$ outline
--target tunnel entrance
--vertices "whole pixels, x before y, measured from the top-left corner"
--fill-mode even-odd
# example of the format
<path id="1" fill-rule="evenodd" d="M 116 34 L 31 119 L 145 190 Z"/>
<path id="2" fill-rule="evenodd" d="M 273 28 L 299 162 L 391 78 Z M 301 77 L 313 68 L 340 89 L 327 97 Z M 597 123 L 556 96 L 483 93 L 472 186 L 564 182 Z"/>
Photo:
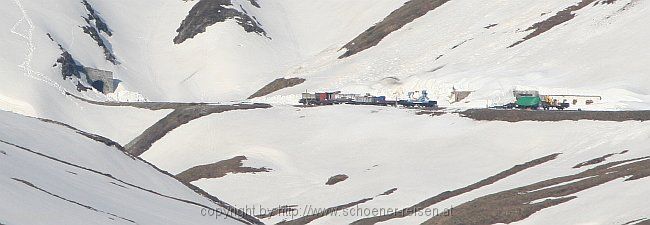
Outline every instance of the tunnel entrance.
<path id="1" fill-rule="evenodd" d="M 92 82 L 92 87 L 99 91 L 99 92 L 104 93 L 104 82 L 100 80 L 95 80 L 97 81 Z"/>

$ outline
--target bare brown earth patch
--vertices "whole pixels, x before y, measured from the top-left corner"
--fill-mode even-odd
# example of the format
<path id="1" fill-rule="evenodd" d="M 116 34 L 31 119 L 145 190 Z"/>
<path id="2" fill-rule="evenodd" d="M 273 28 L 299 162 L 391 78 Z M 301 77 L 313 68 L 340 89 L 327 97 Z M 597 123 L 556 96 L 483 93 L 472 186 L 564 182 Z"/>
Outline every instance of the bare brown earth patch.
<path id="1" fill-rule="evenodd" d="M 374 199 L 374 196 L 369 198 L 365 198 L 358 201 L 352 202 L 345 204 L 321 210 L 314 209 L 315 213 L 308 215 L 292 220 L 288 221 L 284 221 L 276 224 L 277 225 L 302 225 L 307 224 L 315 220 L 332 214 L 338 211 L 342 210 L 370 201 Z M 377 196 L 389 195 L 394 192 L 397 188 L 393 188 Z M 307 209 L 306 212 L 313 211 Z"/>
<path id="2" fill-rule="evenodd" d="M 576 4 L 556 13 L 555 15 L 543 21 L 534 24 L 524 31 L 534 31 L 523 38 L 523 39 L 509 46 L 509 48 L 516 46 L 526 41 L 542 34 L 550 30 L 555 27 L 575 18 L 576 15 L 574 13 L 579 10 L 584 8 L 592 3 L 596 3 L 593 5 L 604 4 L 612 4 L 617 0 L 582 0 Z"/>
<path id="3" fill-rule="evenodd" d="M 275 80 L 266 85 L 256 92 L 247 98 L 250 99 L 265 96 L 279 90 L 286 88 L 295 86 L 300 84 L 304 82 L 306 80 L 302 78 L 291 78 L 287 79 L 283 78 L 279 78 Z"/>
<path id="4" fill-rule="evenodd" d="M 340 174 L 330 177 L 326 183 L 326 185 L 333 185 L 340 182 L 347 180 L 349 177 L 347 175 L 343 174 Z"/>
<path id="5" fill-rule="evenodd" d="M 500 223 L 510 223 L 523 220 L 540 210 L 560 204 L 576 198 L 575 194 L 581 191 L 595 187 L 614 180 L 621 179 L 628 181 L 640 179 L 650 176 L 650 157 L 644 157 L 633 159 L 613 162 L 598 166 L 577 174 L 545 180 L 529 185 L 481 197 L 455 207 L 453 215 L 444 217 L 438 216 L 432 218 L 422 223 L 427 225 L 442 224 L 469 224 L 484 225 Z"/>
<path id="6" fill-rule="evenodd" d="M 210 164 L 196 166 L 186 170 L 176 175 L 176 178 L 180 181 L 185 183 L 189 183 L 203 178 L 217 178 L 225 176 L 229 173 L 245 173 L 268 172 L 272 170 L 263 167 L 261 168 L 244 167 L 242 162 L 247 159 L 245 156 L 236 156 L 236 157 L 229 159 Z"/>
<path id="7" fill-rule="evenodd" d="M 371 225 L 393 219 L 406 217 L 442 201 L 446 200 L 491 184 L 522 171 L 544 163 L 555 159 L 560 154 L 558 153 L 546 156 L 512 167 L 509 169 L 487 178 L 465 187 L 450 191 L 446 191 L 414 205 L 391 214 L 365 218 L 358 220 L 352 223 L 354 225 Z"/>
<path id="8" fill-rule="evenodd" d="M 580 168 L 586 166 L 598 164 L 604 162 L 608 158 L 618 154 L 624 154 L 628 152 L 627 150 L 626 150 L 619 153 L 615 153 L 607 154 L 603 156 L 586 161 L 578 164 L 573 167 L 574 168 Z"/>
<path id="9" fill-rule="evenodd" d="M 338 58 L 341 59 L 353 55 L 376 45 L 389 34 L 401 28 L 405 25 L 448 2 L 450 0 L 412 0 L 405 3 L 404 5 L 392 12 L 380 22 L 369 28 L 344 46 L 346 52 Z"/>
<path id="10" fill-rule="evenodd" d="M 507 110 L 485 109 L 471 109 L 458 113 L 463 117 L 481 121 L 505 121 L 509 122 L 532 121 L 561 121 L 568 120 L 573 121 L 584 120 L 607 121 L 615 121 L 619 122 L 626 121 L 646 121 L 650 120 L 650 111 L 567 111 L 569 110 L 560 111 L 552 110 L 548 111 L 536 110 L 538 111 L 518 110 Z"/>

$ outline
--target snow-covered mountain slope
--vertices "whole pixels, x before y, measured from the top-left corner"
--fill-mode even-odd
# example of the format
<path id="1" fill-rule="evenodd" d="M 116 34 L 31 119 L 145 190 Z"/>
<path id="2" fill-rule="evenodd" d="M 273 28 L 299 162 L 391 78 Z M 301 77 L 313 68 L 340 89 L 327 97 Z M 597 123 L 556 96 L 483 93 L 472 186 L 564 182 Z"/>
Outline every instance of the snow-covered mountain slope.
<path id="1" fill-rule="evenodd" d="M 5 109 L 29 111 L 29 107 L 38 108 L 40 104 L 29 99 L 30 95 L 25 93 L 42 92 L 38 86 L 49 85 L 62 91 L 76 92 L 76 81 L 68 82 L 61 79 L 59 66 L 52 67 L 63 50 L 69 52 L 79 65 L 111 71 L 120 82 L 116 94 L 112 94 L 108 99 L 137 100 L 144 98 L 151 100 L 226 101 L 245 98 L 270 81 L 283 76 L 288 68 L 326 49 L 338 49 L 349 39 L 392 10 L 400 6 L 400 1 L 385 1 L 378 3 L 374 1 L 331 1 L 313 4 L 302 1 L 262 2 L 248 1 L 219 1 L 225 7 L 248 15 L 260 24 L 266 34 L 248 33 L 232 19 L 207 26 L 206 31 L 177 44 L 173 41 L 182 27 L 181 21 L 194 16 L 190 10 L 196 6 L 200 8 L 199 1 L 167 1 L 161 5 L 156 1 L 88 1 L 84 4 L 78 1 L 61 1 L 51 5 L 48 1 L 13 0 L 3 2 L 2 13 L 2 36 L 3 72 L 9 74 L 11 79 L 3 85 L 25 83 L 25 76 L 48 82 L 22 85 L 18 88 L 3 87 L 3 104 Z M 96 38 L 85 32 L 84 27 L 95 28 Z M 116 64 L 106 59 L 105 51 L 115 56 Z M 106 99 L 105 97 L 82 93 L 93 99 Z M 85 21 L 91 18 L 99 18 L 103 26 L 97 26 L 95 20 Z M 199 14 L 199 20 L 212 14 Z M 25 62 L 28 70 L 18 67 Z M 105 27 L 110 34 L 96 27 Z"/>
<path id="2" fill-rule="evenodd" d="M 648 65 L 644 59 L 650 58 L 645 41 L 650 35 L 645 27 L 648 22 L 647 13 L 650 7 L 647 1 L 609 1 L 609 5 L 598 1 L 493 1 L 451 0 L 387 35 L 374 46 L 342 59 L 337 59 L 345 52 L 333 50 L 300 65 L 286 76 L 308 79 L 304 84 L 277 93 L 266 100 L 273 102 L 294 102 L 301 91 L 338 90 L 353 93 L 371 93 L 392 96 L 403 96 L 405 92 L 426 89 L 442 102 L 446 102 L 453 87 L 463 90 L 475 91 L 468 100 L 484 106 L 487 101 L 491 103 L 502 103 L 511 99 L 504 99 L 514 87 L 536 89 L 548 94 L 585 94 L 600 95 L 607 104 L 604 108 L 647 108 L 648 97 L 647 78 Z M 355 39 L 373 38 L 381 32 L 363 33 Z M 558 19 L 575 14 L 573 18 L 560 24 Z M 531 38 L 539 30 L 546 31 Z M 400 21 L 390 21 L 393 25 Z M 525 38 L 529 38 L 524 42 L 518 43 Z M 533 29 L 539 26 L 545 29 Z"/>
<path id="3" fill-rule="evenodd" d="M 503 97 L 514 87 L 534 88 L 550 94 L 585 94 L 602 95 L 609 109 L 630 108 L 647 108 L 648 95 L 645 78 L 648 67 L 643 59 L 649 58 L 644 41 L 649 35 L 646 28 L 648 3 L 641 0 L 602 1 L 598 0 L 508 1 L 484 2 L 472 0 L 432 1 L 322 1 L 318 2 L 292 1 L 204 0 L 200 1 L 170 1 L 160 4 L 150 1 L 65 1 L 46 7 L 47 2 L 15 0 L 4 2 L 2 23 L 3 55 L 3 72 L 11 75 L 11 84 L 24 83 L 26 76 L 45 81 L 3 87 L 2 105 L 4 109 L 24 112 L 39 111 L 40 104 L 27 93 L 43 92 L 40 87 L 48 85 L 60 91 L 76 92 L 76 81 L 62 81 L 59 66 L 51 67 L 64 50 L 69 52 L 79 65 L 112 71 L 119 82 L 117 93 L 106 96 L 87 93 L 78 93 L 92 99 L 210 101 L 242 100 L 278 77 L 298 77 L 308 79 L 305 83 L 255 101 L 294 103 L 298 93 L 305 90 L 341 90 L 347 92 L 367 92 L 400 97 L 410 90 L 427 89 L 441 100 L 446 100 L 452 87 L 475 91 L 470 101 L 503 103 Z M 108 60 L 107 53 L 115 56 L 115 63 Z"/>
<path id="4" fill-rule="evenodd" d="M 432 211 L 456 207 L 475 198 L 540 182 L 534 189 L 549 189 L 561 186 L 567 191 L 552 196 L 556 198 L 576 196 L 577 198 L 556 206 L 548 205 L 528 219 L 510 221 L 522 224 L 620 224 L 645 217 L 650 212 L 643 199 L 639 198 L 645 191 L 648 179 L 624 181 L 628 176 L 620 171 L 621 177 L 584 187 L 574 186 L 583 178 L 605 176 L 599 172 L 588 172 L 584 177 L 575 175 L 608 163 L 648 156 L 647 142 L 650 132 L 647 122 L 605 122 L 583 121 L 543 122 L 480 122 L 450 114 L 435 117 L 415 115 L 415 111 L 383 107 L 363 106 L 341 106 L 306 108 L 281 107 L 227 112 L 197 119 L 173 131 L 152 146 L 142 157 L 173 174 L 178 174 L 197 165 L 206 165 L 244 155 L 240 166 L 250 168 L 267 168 L 268 172 L 242 173 L 235 171 L 222 177 L 198 174 L 193 184 L 239 207 L 254 207 L 265 209 L 255 214 L 264 214 L 280 206 L 292 206 L 296 211 L 262 219 L 266 223 L 275 223 L 314 214 L 323 209 L 355 202 L 367 198 L 373 199 L 316 220 L 309 224 L 347 224 L 363 218 L 372 217 L 372 213 L 348 214 L 357 209 L 403 209 L 442 193 L 442 200 L 421 206 Z M 496 203 L 486 206 L 510 208 L 512 216 L 529 210 L 520 207 L 550 199 L 544 193 L 537 193 L 521 205 Z M 418 224 L 428 220 L 432 215 L 424 214 L 388 219 L 386 224 Z M 324 183 L 337 174 L 348 175 L 348 179 L 331 186 Z M 534 166 L 513 166 L 553 155 Z M 494 183 L 478 182 L 514 167 L 515 172 L 511 171 L 491 179 Z M 647 175 L 649 163 L 643 160 L 641 172 Z M 506 221 L 508 211 L 494 217 Z M 445 191 L 460 190 L 458 194 L 446 196 Z M 613 153 L 602 161 L 592 160 Z M 553 181 L 565 176 L 572 176 L 563 181 Z M 393 193 L 380 195 L 394 188 Z M 572 167 L 589 161 L 579 168 Z"/>
<path id="5" fill-rule="evenodd" d="M 439 0 L 285 0 L 279 1 L 257 0 L 57 0 L 9 0 L 0 2 L 0 179 L 2 204 L 0 208 L 0 224 L 77 224 L 98 223 L 179 224 L 242 223 L 240 216 L 220 221 L 201 215 L 203 207 L 223 209 L 228 204 L 195 193 L 204 191 L 245 210 L 247 220 L 286 224 L 628 224 L 645 221 L 649 214 L 645 199 L 649 174 L 648 121 L 609 122 L 603 121 L 517 122 L 477 121 L 459 116 L 456 111 L 512 101 L 512 88 L 538 90 L 543 94 L 602 95 L 602 101 L 580 109 L 591 110 L 650 109 L 650 93 L 648 77 L 650 4 L 647 0 L 521 0 L 517 1 Z M 446 109 L 419 116 L 415 110 L 364 106 L 295 107 L 301 92 L 330 91 L 377 94 L 395 98 L 424 89 Z M 463 102 L 448 102 L 452 89 L 472 92 Z M 431 212 L 443 213 L 453 207 L 455 217 L 431 217 Z M 114 101 L 159 101 L 146 103 L 127 103 Z M 145 158 L 131 157 L 120 149 Z M 153 166 L 176 175 L 176 179 Z M 243 101 L 254 93 L 259 97 Z"/>
<path id="6" fill-rule="evenodd" d="M 245 224 L 252 223 L 223 208 L 222 202 L 216 202 L 198 194 L 178 181 L 142 160 L 129 156 L 121 151 L 107 139 L 57 124 L 2 111 L 0 115 L 0 182 L 1 190 L 0 223 L 5 224 L 209 224 L 213 223 L 226 224 Z M 218 210 L 228 213 L 217 216 L 201 215 L 209 209 Z"/>

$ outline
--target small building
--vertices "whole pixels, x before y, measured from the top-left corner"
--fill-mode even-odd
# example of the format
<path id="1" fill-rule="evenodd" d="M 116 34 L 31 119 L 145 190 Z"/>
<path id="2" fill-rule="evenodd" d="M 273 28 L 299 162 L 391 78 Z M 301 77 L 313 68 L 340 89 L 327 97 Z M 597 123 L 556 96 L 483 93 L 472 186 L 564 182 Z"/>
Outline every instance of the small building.
<path id="1" fill-rule="evenodd" d="M 115 81 L 113 78 L 113 73 L 110 71 L 101 70 L 94 68 L 88 67 L 84 67 L 84 71 L 87 77 L 87 82 L 94 88 L 100 92 L 106 94 L 114 92 L 116 88 Z"/>
<path id="2" fill-rule="evenodd" d="M 460 91 L 453 87 L 450 98 L 452 104 L 453 103 L 459 102 L 461 101 L 469 96 L 472 92 L 473 91 Z"/>

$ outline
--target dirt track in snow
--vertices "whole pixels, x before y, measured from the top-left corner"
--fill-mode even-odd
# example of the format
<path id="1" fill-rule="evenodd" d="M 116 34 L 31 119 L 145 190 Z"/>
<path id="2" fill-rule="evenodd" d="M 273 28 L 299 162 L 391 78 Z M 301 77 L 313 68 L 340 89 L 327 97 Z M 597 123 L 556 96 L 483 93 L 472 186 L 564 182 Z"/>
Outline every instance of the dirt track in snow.
<path id="1" fill-rule="evenodd" d="M 244 110 L 262 108 L 270 108 L 272 105 L 259 103 L 249 104 L 222 105 L 206 103 L 185 103 L 163 102 L 102 102 L 94 101 L 82 98 L 69 93 L 65 93 L 79 100 L 92 104 L 107 106 L 126 106 L 153 110 L 170 109 L 175 110 L 148 128 L 141 134 L 133 140 L 124 146 L 125 151 L 135 156 L 139 156 L 145 152 L 151 147 L 153 143 L 165 136 L 169 132 L 174 129 L 195 119 L 212 114 L 235 110 Z"/>
<path id="2" fill-rule="evenodd" d="M 535 111 L 519 110 L 478 109 L 471 109 L 458 113 L 463 117 L 481 121 L 505 121 L 509 122 L 532 121 L 563 121 L 567 120 L 572 121 L 584 120 L 605 121 L 615 121 L 619 122 L 626 121 L 650 121 L 650 111 L 567 111 L 558 111 L 554 110 L 548 111 L 539 110 Z"/>
<path id="3" fill-rule="evenodd" d="M 174 129 L 195 119 L 212 114 L 235 110 L 243 110 L 261 108 L 270 108 L 271 106 L 267 104 L 259 104 L 215 105 L 203 104 L 178 108 L 148 128 L 140 135 L 126 145 L 125 146 L 126 151 L 135 156 L 139 156 L 145 152 L 151 147 L 153 143 L 165 136 L 169 132 Z"/>

